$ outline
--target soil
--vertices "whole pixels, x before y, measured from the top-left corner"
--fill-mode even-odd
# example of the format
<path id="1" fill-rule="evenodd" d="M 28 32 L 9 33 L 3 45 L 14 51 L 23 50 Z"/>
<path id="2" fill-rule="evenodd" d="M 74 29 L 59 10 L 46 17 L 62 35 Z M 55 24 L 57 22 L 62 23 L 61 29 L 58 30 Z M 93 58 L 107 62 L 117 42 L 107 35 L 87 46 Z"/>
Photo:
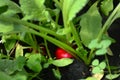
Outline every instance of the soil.
<path id="1" fill-rule="evenodd" d="M 83 79 L 90 75 L 89 70 L 89 68 L 81 61 L 79 61 L 75 59 L 73 63 L 73 64 L 70 65 L 63 68 L 61 68 L 61 73 L 62 77 L 61 80 L 74 80 Z"/>

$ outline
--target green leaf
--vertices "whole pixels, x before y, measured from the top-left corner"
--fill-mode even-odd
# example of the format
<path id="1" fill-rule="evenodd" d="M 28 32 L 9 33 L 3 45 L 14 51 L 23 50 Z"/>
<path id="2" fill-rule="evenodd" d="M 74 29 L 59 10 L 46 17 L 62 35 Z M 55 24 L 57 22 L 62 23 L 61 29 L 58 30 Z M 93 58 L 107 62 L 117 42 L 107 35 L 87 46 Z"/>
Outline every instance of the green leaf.
<path id="1" fill-rule="evenodd" d="M 43 66 L 43 68 L 48 68 L 50 64 L 51 63 L 45 63 Z"/>
<path id="2" fill-rule="evenodd" d="M 0 6 L 0 14 L 1 14 L 7 11 L 8 7 L 7 5 L 3 5 L 5 6 Z"/>
<path id="3" fill-rule="evenodd" d="M 36 49 L 37 47 L 36 40 L 34 39 L 33 38 L 32 34 L 28 32 L 22 32 L 20 35 L 20 40 L 30 45 L 31 46 Z"/>
<path id="4" fill-rule="evenodd" d="M 3 6 L 7 5 L 8 7 L 7 11 L 6 11 L 1 15 L 8 16 L 12 16 L 16 14 L 17 13 L 21 12 L 21 11 L 18 5 L 14 2 L 10 0 L 0 0 L 0 7 Z"/>
<path id="5" fill-rule="evenodd" d="M 103 55 L 107 53 L 107 49 L 110 45 L 112 42 L 109 40 L 102 40 L 99 44 L 98 50 L 97 50 L 95 54 L 98 55 Z"/>
<path id="6" fill-rule="evenodd" d="M 27 73 L 24 69 L 23 71 L 17 72 L 15 72 L 17 73 L 11 76 L 12 78 L 12 80 L 27 80 Z"/>
<path id="7" fill-rule="evenodd" d="M 13 80 L 9 75 L 1 71 L 0 72 L 0 79 L 3 80 Z"/>
<path id="8" fill-rule="evenodd" d="M 14 24 L 14 28 L 13 32 L 29 32 L 28 28 L 29 29 L 31 29 L 23 25 L 19 24 Z"/>
<path id="9" fill-rule="evenodd" d="M 87 0 L 64 0 L 63 3 L 63 13 L 64 17 L 67 17 L 64 19 L 68 21 L 67 22 L 71 21 L 76 15 L 85 5 L 87 2 Z"/>
<path id="10" fill-rule="evenodd" d="M 106 63 L 105 62 L 101 62 L 99 65 L 100 69 L 105 69 L 106 65 Z"/>
<path id="11" fill-rule="evenodd" d="M 110 41 L 112 40 L 103 40 L 100 42 L 100 46 L 101 44 L 102 48 L 106 48 L 105 49 L 109 47 L 112 42 Z"/>
<path id="12" fill-rule="evenodd" d="M 99 12 L 98 13 L 97 3 L 94 3 L 90 8 L 82 17 L 80 23 L 81 27 L 80 36 L 84 45 L 87 46 L 88 46 L 88 44 L 92 41 L 90 40 L 94 40 L 97 36 L 100 30 L 101 30 L 102 22 L 101 24 L 102 19 Z"/>
<path id="13" fill-rule="evenodd" d="M 63 59 L 54 60 L 53 59 L 52 64 L 58 67 L 63 67 L 68 65 L 72 63 L 73 63 L 73 59 L 67 58 L 61 58 Z"/>
<path id="14" fill-rule="evenodd" d="M 88 79 L 84 79 L 87 80 L 97 80 L 97 78 L 91 77 L 86 78 Z"/>
<path id="15" fill-rule="evenodd" d="M 0 59 L 0 70 L 8 74 L 12 74 L 17 70 L 17 66 L 15 61 L 13 60 L 4 59 Z"/>
<path id="16" fill-rule="evenodd" d="M 11 53 L 10 52 L 15 46 L 16 42 L 17 41 L 11 38 L 9 38 L 11 37 L 7 35 L 3 35 L 5 36 L 2 36 L 2 41 L 4 37 L 5 40 L 3 41 L 5 41 L 4 44 L 5 48 L 7 52 L 7 53 Z M 7 36 L 9 37 L 7 38 L 5 38 Z"/>
<path id="17" fill-rule="evenodd" d="M 54 70 L 56 69 L 52 69 L 53 72 L 56 78 L 60 80 L 61 79 L 61 75 L 59 70 L 58 69 Z"/>
<path id="18" fill-rule="evenodd" d="M 4 72 L 0 71 L 0 79 L 3 80 L 27 80 L 27 72 L 25 70 L 21 70 L 23 71 L 17 72 L 13 75 L 9 75 Z"/>
<path id="19" fill-rule="evenodd" d="M 36 5 L 40 8 L 43 7 L 44 7 L 45 0 L 34 0 Z"/>
<path id="20" fill-rule="evenodd" d="M 31 53 L 25 53 L 25 57 L 28 58 L 31 56 Z"/>
<path id="21" fill-rule="evenodd" d="M 107 53 L 107 49 L 103 48 L 99 49 L 94 53 L 97 55 L 103 55 Z"/>
<path id="22" fill-rule="evenodd" d="M 98 67 L 94 67 L 92 71 L 93 74 L 100 73 L 101 71 L 102 70 Z"/>
<path id="23" fill-rule="evenodd" d="M 0 21 L 0 33 L 6 33 L 12 31 L 14 28 L 12 23 Z"/>
<path id="24" fill-rule="evenodd" d="M 101 6 L 100 7 L 102 12 L 107 16 L 109 15 L 110 11 L 114 10 L 113 9 L 113 0 L 104 0 L 101 2 Z M 109 6 L 109 7 L 108 8 L 108 6 Z"/>
<path id="25" fill-rule="evenodd" d="M 99 65 L 99 60 L 97 59 L 95 59 L 92 63 L 93 66 L 95 66 Z"/>
<path id="26" fill-rule="evenodd" d="M 42 69 L 42 67 L 40 63 L 41 61 L 41 55 L 39 54 L 31 54 L 29 57 L 28 61 L 27 59 L 27 64 L 28 68 L 34 71 L 35 72 L 40 72 Z"/>
<path id="27" fill-rule="evenodd" d="M 110 40 L 102 40 L 99 44 L 98 41 L 99 40 L 95 39 L 93 40 L 92 40 L 88 46 L 91 50 L 92 49 L 98 48 L 97 49 L 103 48 L 106 49 L 107 48 L 111 45 L 112 41 Z"/>
<path id="28" fill-rule="evenodd" d="M 2 20 L 0 20 L 0 27 L 1 29 L 0 29 L 0 32 L 4 32 L 5 33 L 9 32 L 9 33 L 20 33 L 20 32 L 24 32 L 25 33 L 25 32 L 29 32 L 29 30 L 30 28 L 27 27 L 20 24 L 13 24 L 13 23 L 10 23 L 10 20 L 8 22 L 4 22 L 4 20 L 2 21 Z M 12 35 L 9 35 L 9 36 L 15 37 L 13 39 L 15 38 L 15 39 L 18 38 L 18 36 L 17 37 L 16 36 L 14 36 L 15 34 Z M 3 28 L 3 27 L 5 27 Z M 16 37 L 16 38 L 15 38 Z M 12 38 L 11 39 L 12 39 Z"/>
<path id="29" fill-rule="evenodd" d="M 56 33 L 60 35 L 64 35 L 70 32 L 71 31 L 70 28 L 65 29 L 67 28 L 61 28 L 63 29 L 58 29 Z"/>
<path id="30" fill-rule="evenodd" d="M 20 0 L 21 9 L 22 11 L 25 15 L 23 19 L 26 20 L 38 20 L 42 21 L 45 20 L 50 21 L 50 16 L 48 11 L 46 11 L 44 4 L 44 0 L 38 0 L 40 1 L 36 0 Z"/>
<path id="31" fill-rule="evenodd" d="M 15 58 L 17 69 L 18 71 L 22 71 L 25 64 L 26 59 L 24 58 L 26 57 L 21 56 L 19 58 L 18 56 L 16 60 Z"/>
<path id="32" fill-rule="evenodd" d="M 17 71 L 22 71 L 23 69 L 24 64 L 25 66 L 25 57 L 18 57 L 17 59 L 13 60 L 4 59 L 0 59 L 0 71 L 6 72 L 5 73 L 10 75 L 11 74 L 12 74 Z"/>
<path id="33" fill-rule="evenodd" d="M 113 53 L 111 49 L 109 48 L 107 48 L 107 54 L 111 56 L 113 56 Z"/>
<path id="34" fill-rule="evenodd" d="M 19 44 L 17 44 L 15 52 L 15 58 L 18 58 L 19 56 L 23 56 L 23 47 Z"/>
<path id="35" fill-rule="evenodd" d="M 105 78 L 110 79 L 114 79 L 120 76 L 120 74 L 109 74 L 105 76 L 107 77 Z"/>
<path id="36" fill-rule="evenodd" d="M 89 49 L 101 48 L 100 42 L 99 44 L 97 39 L 95 39 L 91 41 L 88 46 Z"/>

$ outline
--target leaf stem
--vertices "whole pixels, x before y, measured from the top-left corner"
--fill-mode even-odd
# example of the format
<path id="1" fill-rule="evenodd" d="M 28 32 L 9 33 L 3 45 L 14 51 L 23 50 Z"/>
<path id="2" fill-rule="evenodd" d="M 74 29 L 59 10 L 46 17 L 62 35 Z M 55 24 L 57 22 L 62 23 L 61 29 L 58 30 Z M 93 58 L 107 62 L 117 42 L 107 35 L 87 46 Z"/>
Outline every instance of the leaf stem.
<path id="1" fill-rule="evenodd" d="M 93 54 L 95 49 L 92 49 L 90 52 L 87 62 L 87 66 L 88 65 L 90 64 L 92 59 L 94 55 Z"/>
<path id="2" fill-rule="evenodd" d="M 55 32 L 48 29 L 44 28 L 41 26 L 36 25 L 32 23 L 26 22 L 28 21 L 23 21 L 19 19 L 9 17 L 1 16 L 0 15 L 0 20 L 7 21 L 8 22 L 12 22 L 16 23 L 21 24 L 27 27 L 29 29 L 27 31 L 31 33 L 39 36 L 43 38 L 56 45 L 66 50 L 72 54 L 75 58 L 79 60 L 79 57 L 76 57 L 78 56 L 74 53 L 77 53 L 76 50 L 75 50 L 66 44 L 58 40 L 47 35 L 43 34 L 39 32 L 36 32 L 39 30 L 54 36 L 59 39 L 59 38 L 64 39 L 64 36 L 61 36 L 55 33 Z M 82 60 L 82 55 L 81 58 Z"/>
<path id="3" fill-rule="evenodd" d="M 76 42 L 77 46 L 81 49 L 83 49 L 83 47 L 80 40 L 80 37 L 79 37 L 75 27 L 74 26 L 72 22 L 70 22 L 70 25 L 71 31 Z"/>
<path id="4" fill-rule="evenodd" d="M 78 46 L 79 50 L 79 52 L 77 54 L 87 65 L 87 57 L 82 55 L 84 55 L 84 54 L 80 52 L 80 51 L 84 50 L 83 46 L 80 40 L 80 38 L 77 32 L 75 27 L 71 21 L 70 24 L 71 32 L 73 36 L 77 46 Z"/>
<path id="5" fill-rule="evenodd" d="M 106 54 L 105 55 L 106 63 L 108 67 L 107 68 L 109 72 L 110 75 L 112 74 L 111 71 L 109 63 L 109 61 Z M 113 78 L 112 77 L 112 76 L 109 77 Z M 109 79 L 111 80 L 113 79 Z"/>
<path id="6" fill-rule="evenodd" d="M 9 22 L 13 22 L 24 25 L 31 28 L 41 31 L 42 31 L 54 36 L 59 39 L 59 38 L 63 39 L 64 37 L 60 35 L 56 34 L 57 33 L 53 31 L 45 28 L 41 26 L 36 25 L 32 23 L 25 21 L 15 18 L 10 17 L 0 16 L 0 20 L 6 21 Z"/>
<path id="7" fill-rule="evenodd" d="M 77 59 L 79 59 L 76 55 L 75 53 L 77 53 L 76 50 L 73 49 L 73 48 L 66 44 L 56 39 L 44 34 L 38 32 L 32 29 L 29 29 L 29 32 L 33 34 L 37 35 L 41 37 L 54 44 L 62 48 L 71 53 L 71 55 L 72 55 Z M 81 55 L 81 57 L 82 57 L 82 56 Z"/>
<path id="8" fill-rule="evenodd" d="M 46 39 L 44 39 L 44 41 L 47 53 L 49 58 L 52 60 L 52 58 L 49 50 L 48 47 Z"/>

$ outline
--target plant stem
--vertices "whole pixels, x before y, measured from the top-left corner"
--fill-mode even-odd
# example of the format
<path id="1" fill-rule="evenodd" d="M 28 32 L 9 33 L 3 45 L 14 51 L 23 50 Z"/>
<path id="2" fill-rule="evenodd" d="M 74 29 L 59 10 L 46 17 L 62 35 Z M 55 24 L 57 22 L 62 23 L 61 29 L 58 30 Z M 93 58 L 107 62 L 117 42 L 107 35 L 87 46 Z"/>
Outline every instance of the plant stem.
<path id="1" fill-rule="evenodd" d="M 21 24 L 34 29 L 37 30 L 44 32 L 45 32 L 56 37 L 56 38 L 60 38 L 63 39 L 64 37 L 60 35 L 56 34 L 57 33 L 53 31 L 45 28 L 41 26 L 36 25 L 32 23 L 25 21 L 15 18 L 10 17 L 0 16 L 0 20 L 7 21 L 8 22 L 12 22 L 16 23 Z"/>
<path id="2" fill-rule="evenodd" d="M 70 22 L 71 31 L 76 42 L 77 46 L 81 49 L 83 49 L 83 47 L 81 43 L 80 38 L 77 32 L 75 27 L 74 26 L 72 22 Z"/>
<path id="3" fill-rule="evenodd" d="M 106 54 L 105 55 L 106 63 L 108 67 L 107 68 L 110 75 L 112 74 L 111 71 L 109 63 L 109 61 Z M 112 78 L 112 76 L 110 76 L 111 78 Z M 109 79 L 111 80 L 113 79 L 111 79 Z"/>
<path id="4" fill-rule="evenodd" d="M 77 32 L 75 27 L 71 21 L 70 24 L 71 32 L 73 36 L 77 46 L 78 46 L 79 52 L 76 54 L 81 58 L 82 56 L 82 60 L 87 64 L 87 57 L 82 55 L 85 55 L 79 51 L 85 50 L 84 49 L 83 46 L 80 40 L 80 38 Z"/>
<path id="5" fill-rule="evenodd" d="M 92 49 L 90 52 L 87 62 L 87 66 L 88 65 L 90 64 L 93 57 L 93 54 L 95 49 Z"/>
<path id="6" fill-rule="evenodd" d="M 70 55 L 72 55 L 77 59 L 79 59 L 79 57 L 77 57 L 75 53 L 77 53 L 76 50 L 75 50 L 66 44 L 56 39 L 41 33 L 36 31 L 37 30 L 39 30 L 52 35 L 58 38 L 59 40 L 59 38 L 64 39 L 64 36 L 61 36 L 55 33 L 55 32 L 48 29 L 44 28 L 41 26 L 35 25 L 35 24 L 24 21 L 14 18 L 2 16 L 0 16 L 0 20 L 7 21 L 8 22 L 12 22 L 16 23 L 21 24 L 27 27 L 29 29 L 27 31 L 33 34 L 35 34 L 43 38 L 56 45 L 66 50 L 72 54 Z M 81 58 L 82 60 L 82 55 Z"/>
<path id="7" fill-rule="evenodd" d="M 75 53 L 77 53 L 76 50 L 75 50 L 66 44 L 56 39 L 44 34 L 38 32 L 32 29 L 29 29 L 29 32 L 33 34 L 37 35 L 41 37 L 54 44 L 62 48 L 71 53 L 71 55 L 72 55 L 77 59 L 79 59 L 76 55 Z"/>
<path id="8" fill-rule="evenodd" d="M 39 73 L 36 73 L 32 75 L 31 73 L 31 77 L 28 79 L 31 80 L 36 77 Z"/>
<path id="9" fill-rule="evenodd" d="M 56 15 L 56 20 L 55 18 L 56 25 L 58 23 L 60 15 L 60 11 L 59 10 L 59 14 Z"/>
<path id="10" fill-rule="evenodd" d="M 46 39 L 44 39 L 44 41 L 47 53 L 49 58 L 52 60 L 52 58 L 49 50 L 48 47 Z"/>
<path id="11" fill-rule="evenodd" d="M 66 38 L 68 45 L 69 43 L 68 44 L 70 37 L 71 39 L 71 31 L 68 29 L 70 29 L 70 22 L 68 22 L 68 12 L 65 7 L 66 4 L 63 2 L 62 13 L 63 21 L 64 25 L 64 29 L 69 30 L 68 33 L 66 33 Z"/>

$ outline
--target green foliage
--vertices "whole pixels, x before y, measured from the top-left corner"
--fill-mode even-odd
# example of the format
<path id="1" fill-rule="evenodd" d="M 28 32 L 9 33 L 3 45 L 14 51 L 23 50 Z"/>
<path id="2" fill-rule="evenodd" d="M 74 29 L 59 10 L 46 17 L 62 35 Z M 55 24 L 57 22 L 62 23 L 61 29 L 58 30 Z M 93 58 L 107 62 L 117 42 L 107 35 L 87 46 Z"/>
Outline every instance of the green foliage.
<path id="1" fill-rule="evenodd" d="M 54 74 L 55 75 L 57 79 L 61 79 L 61 75 L 59 70 L 58 69 L 54 70 L 56 69 L 52 69 Z"/>
<path id="2" fill-rule="evenodd" d="M 112 43 L 111 40 L 103 40 L 100 42 L 99 43 L 97 39 L 93 40 L 92 40 L 90 44 L 87 46 L 91 49 L 95 49 L 96 48 L 97 49 L 95 53 L 97 55 L 105 55 L 103 54 L 107 53 L 107 49 L 111 44 Z"/>
<path id="3" fill-rule="evenodd" d="M 109 15 L 110 11 L 114 10 L 113 9 L 113 0 L 103 0 L 101 3 L 101 7 L 100 7 L 102 12 L 107 16 Z M 109 7 L 108 8 L 108 6 L 109 6 Z"/>
<path id="4" fill-rule="evenodd" d="M 24 42 L 28 44 L 34 48 L 36 49 L 37 48 L 37 44 L 35 39 L 33 37 L 31 33 L 29 33 L 26 31 L 27 32 L 23 32 L 19 35 L 19 39 Z"/>
<path id="5" fill-rule="evenodd" d="M 35 72 L 40 72 L 42 69 L 42 67 L 40 63 L 41 61 L 41 55 L 39 54 L 33 54 L 29 56 L 27 61 L 27 65 L 29 68 L 30 69 L 34 71 Z"/>
<path id="6" fill-rule="evenodd" d="M 25 57 L 20 56 L 16 58 L 16 65 L 18 69 L 16 70 L 21 71 L 22 71 L 25 64 L 25 60 L 26 61 Z"/>
<path id="7" fill-rule="evenodd" d="M 105 78 L 110 79 L 114 79 L 120 76 L 120 74 L 109 74 L 105 76 L 107 77 Z"/>
<path id="8" fill-rule="evenodd" d="M 12 80 L 27 80 L 27 73 L 23 71 L 22 72 L 18 72 L 17 74 L 12 76 Z"/>
<path id="9" fill-rule="evenodd" d="M 98 59 L 94 59 L 96 60 L 93 60 L 92 65 L 93 66 L 92 73 L 95 74 L 99 73 L 103 73 L 103 71 L 106 67 L 106 63 L 104 62 L 100 62 L 100 64 Z"/>
<path id="10" fill-rule="evenodd" d="M 65 29 L 67 28 L 61 28 L 63 29 L 59 29 L 56 33 L 60 35 L 64 35 L 70 32 L 71 31 L 70 28 Z"/>
<path id="11" fill-rule="evenodd" d="M 41 20 L 39 21 L 45 20 L 49 21 L 50 19 L 48 11 L 45 10 L 44 1 L 45 0 L 28 0 L 30 1 L 26 0 L 20 0 L 21 9 L 22 11 L 25 15 L 23 19 L 26 20 L 32 20 L 30 19 L 35 20 Z"/>
<path id="12" fill-rule="evenodd" d="M 100 13 L 98 12 L 97 3 L 98 2 L 94 3 L 86 13 L 82 15 L 82 17 L 80 21 L 81 28 L 80 35 L 82 41 L 85 46 L 89 46 L 88 45 L 91 41 L 92 40 L 96 38 L 101 29 L 102 24 L 101 20 L 102 22 L 102 19 Z"/>
<path id="13" fill-rule="evenodd" d="M 72 61 L 74 60 L 67 58 L 61 58 L 63 59 L 54 60 L 51 62 L 52 64 L 58 67 L 63 67 L 68 65 L 74 62 Z"/>
<path id="14" fill-rule="evenodd" d="M 8 8 L 9 7 L 5 5 L 5 6 L 0 7 L 0 14 L 6 12 Z"/>
<path id="15" fill-rule="evenodd" d="M 0 76 L 2 80 L 12 80 L 12 78 L 8 75 L 3 72 L 0 71 Z"/>
<path id="16" fill-rule="evenodd" d="M 4 59 L 0 59 L 0 71 L 6 72 L 5 73 L 10 75 L 11 74 L 15 73 L 17 71 L 22 71 L 23 67 L 25 64 L 25 58 L 23 57 L 18 57 L 17 59 L 13 60 Z"/>
<path id="17" fill-rule="evenodd" d="M 0 0 L 0 6 L 8 6 L 8 8 L 6 12 L 2 13 L 2 15 L 7 16 L 13 16 L 17 13 L 21 12 L 21 11 L 18 5 L 12 1 L 10 0 Z"/>
<path id="18" fill-rule="evenodd" d="M 99 64 L 99 60 L 97 59 L 95 59 L 92 63 L 93 66 L 97 66 Z"/>
<path id="19" fill-rule="evenodd" d="M 0 76 L 2 80 L 27 80 L 27 76 L 25 72 L 18 72 L 12 76 L 9 75 L 1 71 L 0 72 Z"/>
<path id="20" fill-rule="evenodd" d="M 63 20 L 67 21 L 67 24 L 73 19 L 80 10 L 84 7 L 87 2 L 87 0 L 64 0 L 63 3 L 63 10 L 62 8 L 63 12 L 63 15 L 65 19 Z M 66 4 L 67 4 L 67 5 L 66 6 Z"/>
<path id="21" fill-rule="evenodd" d="M 5 43 L 4 45 L 7 52 L 7 53 L 11 53 L 10 52 L 15 46 L 16 42 L 17 41 L 13 39 L 9 39 L 10 36 L 2 36 L 2 40 L 4 44 Z"/>
<path id="22" fill-rule="evenodd" d="M 6 33 L 12 31 L 13 29 L 13 24 L 11 23 L 0 21 L 0 26 L 1 30 L 0 28 L 0 33 L 3 32 L 1 33 Z"/>
<path id="23" fill-rule="evenodd" d="M 4 59 L 6 60 L 2 59 L 4 60 L 0 60 L 0 70 L 6 72 L 8 74 L 13 74 L 17 69 L 16 62 L 15 61 Z"/>
<path id="24" fill-rule="evenodd" d="M 100 74 L 104 75 L 104 69 L 109 66 L 108 62 L 106 65 L 107 60 L 100 62 L 99 59 L 95 59 L 96 56 L 102 56 L 106 55 L 107 52 L 108 54 L 108 49 L 109 47 L 112 43 L 113 42 L 111 38 L 109 38 L 109 35 L 106 35 L 107 31 L 112 23 L 118 18 L 120 18 L 120 3 L 116 6 L 113 5 L 113 0 L 96 0 L 96 2 L 95 2 L 88 0 L 19 0 L 18 3 L 12 2 L 15 0 L 0 0 L 0 35 L 1 37 L 0 44 L 3 44 L 3 47 L 0 47 L 0 79 L 3 80 L 31 80 L 34 78 L 39 78 L 39 73 L 43 75 L 45 74 L 41 71 L 44 69 L 48 69 L 48 68 L 52 69 L 53 72 L 56 78 L 59 80 L 61 79 L 61 75 L 59 69 L 59 67 L 63 67 L 68 66 L 73 63 L 73 59 L 66 58 L 60 59 L 58 59 L 58 60 L 54 58 L 53 54 L 49 48 L 49 44 L 47 44 L 47 41 L 58 47 L 62 48 L 67 51 L 74 56 L 75 59 L 82 60 L 89 67 L 91 62 L 92 64 L 92 71 L 91 73 L 95 74 L 95 75 L 100 73 Z M 113 74 L 109 73 L 106 77 L 108 79 L 113 79 L 119 76 L 119 73 Z M 93 76 L 91 77 L 86 78 L 86 80 L 96 80 L 97 78 Z M 40 44 L 44 45 L 47 51 L 43 51 Z M 104 19 L 103 14 L 107 16 L 107 20 L 103 23 Z M 30 69 L 29 73 L 28 74 L 27 69 Z M 87 49 L 85 48 L 89 48 L 89 50 Z M 49 66 L 53 66 L 52 68 Z M 108 71 L 110 72 L 110 68 Z M 50 47 L 52 47 L 51 44 Z M 85 8 L 90 8 L 88 9 Z"/>
<path id="25" fill-rule="evenodd" d="M 47 63 L 44 64 L 44 68 L 48 68 L 50 66 L 48 65 L 52 65 L 51 64 L 56 66 L 59 67 L 64 67 L 69 65 L 73 63 L 74 60 L 73 59 L 65 58 L 61 58 L 63 59 L 53 60 L 49 59 Z"/>
<path id="26" fill-rule="evenodd" d="M 97 80 L 97 79 L 93 77 L 89 77 L 85 80 Z"/>

